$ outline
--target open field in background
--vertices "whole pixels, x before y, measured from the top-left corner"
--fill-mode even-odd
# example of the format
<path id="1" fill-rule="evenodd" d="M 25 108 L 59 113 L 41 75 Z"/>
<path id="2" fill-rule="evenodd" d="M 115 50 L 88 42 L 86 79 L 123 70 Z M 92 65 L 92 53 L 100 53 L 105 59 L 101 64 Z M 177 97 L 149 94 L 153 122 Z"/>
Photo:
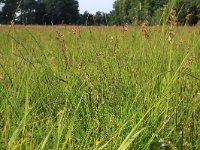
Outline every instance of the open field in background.
<path id="1" fill-rule="evenodd" d="M 78 149 L 132 149 L 139 150 L 150 149 L 154 150 L 161 149 L 200 149 L 200 27 L 178 27 L 171 30 L 158 27 L 131 27 L 126 31 L 121 27 L 78 27 L 68 26 L 64 27 L 18 26 L 12 27 L 0 26 L 0 149 Z"/>

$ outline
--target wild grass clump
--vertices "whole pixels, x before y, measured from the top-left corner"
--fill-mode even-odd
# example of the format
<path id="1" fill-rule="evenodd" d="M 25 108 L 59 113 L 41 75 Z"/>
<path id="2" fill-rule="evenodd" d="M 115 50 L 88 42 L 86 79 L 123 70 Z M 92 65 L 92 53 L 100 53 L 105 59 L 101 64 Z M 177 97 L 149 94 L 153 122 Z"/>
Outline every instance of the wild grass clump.
<path id="1" fill-rule="evenodd" d="M 200 54 L 200 37 L 199 27 L 175 27 L 166 30 L 166 34 L 162 33 L 163 28 L 157 27 L 149 27 L 145 24 L 141 27 L 128 27 L 128 31 L 120 27 L 58 27 L 19 27 L 15 26 L 11 28 L 2 26 L 0 30 L 0 149 L 120 149 L 135 149 L 139 150 L 150 149 L 200 149 L 200 143 L 200 110 L 200 64 L 199 60 Z"/>

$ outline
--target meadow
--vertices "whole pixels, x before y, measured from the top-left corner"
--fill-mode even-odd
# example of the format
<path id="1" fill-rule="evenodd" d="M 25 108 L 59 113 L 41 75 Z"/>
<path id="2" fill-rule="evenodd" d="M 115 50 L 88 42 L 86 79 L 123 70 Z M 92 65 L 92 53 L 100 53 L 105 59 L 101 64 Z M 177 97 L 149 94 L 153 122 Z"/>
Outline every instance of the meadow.
<path id="1" fill-rule="evenodd" d="M 23 149 L 33 150 L 38 149 L 44 150 L 53 149 L 57 150 L 72 149 L 82 150 L 97 149 L 114 149 L 123 150 L 127 149 L 142 150 L 156 150 L 160 149 L 173 150 L 200 149 L 200 30 L 200 26 L 192 27 L 184 26 L 171 29 L 167 26 L 165 27 L 131 26 L 126 29 L 122 27 L 111 27 L 107 26 L 97 27 L 59 26 L 0 26 L 0 150 L 8 149 L 12 150 Z"/>

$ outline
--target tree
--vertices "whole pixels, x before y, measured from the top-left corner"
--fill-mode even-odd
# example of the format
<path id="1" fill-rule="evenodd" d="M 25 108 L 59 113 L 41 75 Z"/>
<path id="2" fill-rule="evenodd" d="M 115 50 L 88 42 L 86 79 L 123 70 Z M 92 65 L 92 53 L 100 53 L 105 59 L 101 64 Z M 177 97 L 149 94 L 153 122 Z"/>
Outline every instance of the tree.
<path id="1" fill-rule="evenodd" d="M 137 24 L 141 24 L 143 22 L 147 22 L 151 25 L 159 24 L 161 20 L 167 20 L 163 18 L 163 6 L 168 4 L 167 11 L 167 15 L 169 15 L 170 9 L 173 8 L 175 9 L 179 24 L 185 25 L 183 24 L 195 25 L 198 21 L 200 17 L 200 0 L 178 0 L 174 1 L 168 0 L 116 0 L 113 5 L 113 10 L 108 14 L 101 12 L 97 12 L 93 15 L 86 11 L 84 14 L 79 14 L 79 9 L 78 11 L 79 4 L 77 0 L 0 0 L 0 7 L 2 7 L 2 10 L 0 10 L 0 23 L 4 23 L 8 24 L 12 20 L 19 23 L 30 24 L 81 24 L 92 25 L 102 25 L 108 24 L 123 25 L 127 23 Z"/>
<path id="2" fill-rule="evenodd" d="M 46 0 L 45 3 L 47 16 L 47 20 L 55 24 L 63 23 L 70 24 L 76 24 L 78 19 L 79 13 L 78 7 L 79 5 L 77 0 Z"/>
<path id="3" fill-rule="evenodd" d="M 2 11 L 0 14 L 0 22 L 3 23 L 7 24 L 10 23 L 14 18 L 15 20 L 15 14 L 17 10 L 16 11 L 18 4 L 19 6 L 19 0 L 0 0 L 0 4 L 1 3 L 3 4 Z"/>
<path id="4" fill-rule="evenodd" d="M 176 7 L 175 8 L 178 13 L 177 16 L 178 14 L 177 18 L 178 16 L 178 22 L 183 25 L 185 24 L 194 25 L 198 22 L 199 19 L 198 16 L 200 13 L 200 0 L 195 0 L 190 2 L 186 0 L 181 0 L 176 3 Z"/>
<path id="5" fill-rule="evenodd" d="M 123 11 L 122 7 L 123 7 L 122 1 L 115 1 L 114 6 L 113 4 L 114 9 L 113 14 L 114 20 L 113 18 L 114 22 L 112 23 L 119 25 L 123 24 L 124 20 L 123 22 L 123 13 L 122 9 Z"/>
<path id="6" fill-rule="evenodd" d="M 82 16 L 83 24 L 86 25 L 94 25 L 94 16 L 88 12 L 86 10 Z"/>
<path id="7" fill-rule="evenodd" d="M 20 20 L 19 21 L 24 24 L 31 24 L 35 23 L 35 16 L 37 4 L 38 3 L 34 0 L 24 0 L 21 2 L 20 9 L 20 18 L 19 16 Z"/>
<path id="8" fill-rule="evenodd" d="M 106 25 L 107 21 L 106 18 L 107 20 L 106 15 L 106 14 L 102 12 L 98 12 L 100 11 L 96 12 L 95 17 L 94 15 L 95 20 L 93 21 L 95 21 L 95 25 Z"/>
<path id="9" fill-rule="evenodd" d="M 38 24 L 47 24 L 45 22 L 45 18 L 47 14 L 46 12 L 46 8 L 45 4 L 42 0 L 38 0 L 36 4 L 35 13 L 35 23 Z"/>
<path id="10" fill-rule="evenodd" d="M 186 0 L 173 1 L 167 0 L 142 0 L 116 0 L 113 6 L 114 10 L 110 13 L 111 17 L 110 22 L 112 24 L 123 25 L 121 24 L 128 23 L 140 24 L 143 22 L 147 22 L 152 25 L 158 24 L 161 19 L 163 13 L 162 10 L 163 7 L 168 5 L 167 14 L 168 16 L 171 8 L 177 9 L 176 10 L 178 17 L 178 21 L 182 24 L 188 23 L 190 25 L 196 24 L 197 23 L 199 19 L 200 9 L 200 0 L 194 0 L 190 1 Z"/>
<path id="11" fill-rule="evenodd" d="M 9 23 L 15 16 L 17 13 L 17 22 L 26 24 L 35 24 L 33 23 L 42 24 L 51 24 L 51 23 L 55 24 L 59 24 L 63 23 L 68 24 L 76 24 L 78 21 L 79 14 L 79 10 L 78 9 L 79 5 L 77 0 L 0 0 L 0 3 L 3 3 L 4 5 L 2 9 L 2 12 L 0 12 L 0 22 L 3 23 Z"/>

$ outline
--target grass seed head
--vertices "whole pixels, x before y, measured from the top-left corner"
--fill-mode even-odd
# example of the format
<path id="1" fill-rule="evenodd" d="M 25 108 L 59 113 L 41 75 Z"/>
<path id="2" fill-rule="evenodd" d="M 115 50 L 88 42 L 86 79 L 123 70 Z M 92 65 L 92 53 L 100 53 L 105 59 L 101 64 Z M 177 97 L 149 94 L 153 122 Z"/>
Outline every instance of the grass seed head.
<path id="1" fill-rule="evenodd" d="M 146 38 L 146 39 L 150 39 L 150 35 L 148 29 L 147 30 L 148 23 L 144 22 L 146 23 L 143 23 L 141 27 L 142 29 L 142 31 L 144 35 Z"/>
<path id="2" fill-rule="evenodd" d="M 123 29 L 124 31 L 128 31 L 128 23 L 126 23 L 123 27 Z"/>
<path id="3" fill-rule="evenodd" d="M 169 31 L 168 41 L 171 43 L 173 42 L 173 37 L 174 39 L 175 34 L 173 30 L 177 23 L 177 19 L 175 10 L 171 9 L 169 19 L 170 26 Z"/>
<path id="4" fill-rule="evenodd" d="M 183 68 L 186 70 L 190 69 L 194 61 L 195 62 L 197 59 L 197 57 L 193 56 L 191 56 L 187 62 L 183 65 Z"/>
<path id="5" fill-rule="evenodd" d="M 176 26 L 177 22 L 176 11 L 173 9 L 171 9 L 170 14 L 169 21 L 170 19 L 170 28 L 172 29 Z"/>

